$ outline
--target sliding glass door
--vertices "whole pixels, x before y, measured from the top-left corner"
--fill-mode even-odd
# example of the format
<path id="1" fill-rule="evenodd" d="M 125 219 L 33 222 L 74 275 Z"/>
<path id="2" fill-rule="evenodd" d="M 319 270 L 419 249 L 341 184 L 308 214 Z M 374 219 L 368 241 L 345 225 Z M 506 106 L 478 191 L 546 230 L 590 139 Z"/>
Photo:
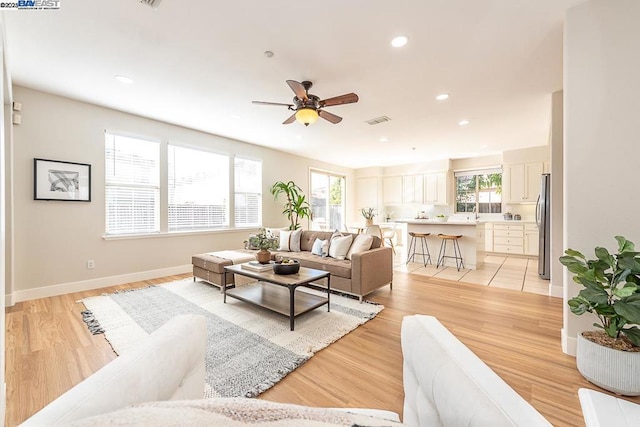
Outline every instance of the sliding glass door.
<path id="1" fill-rule="evenodd" d="M 312 215 L 311 230 L 344 230 L 345 214 L 345 196 L 346 192 L 345 177 L 342 175 L 316 170 L 311 170 L 310 175 L 311 201 Z"/>

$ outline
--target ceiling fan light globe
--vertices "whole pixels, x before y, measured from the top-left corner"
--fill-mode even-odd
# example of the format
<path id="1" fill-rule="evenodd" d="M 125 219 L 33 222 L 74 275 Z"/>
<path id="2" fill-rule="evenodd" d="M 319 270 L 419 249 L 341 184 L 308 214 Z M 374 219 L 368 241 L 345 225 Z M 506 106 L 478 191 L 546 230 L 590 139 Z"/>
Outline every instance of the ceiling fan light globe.
<path id="1" fill-rule="evenodd" d="M 307 126 L 314 123 L 318 120 L 318 115 L 317 111 L 311 108 L 306 107 L 298 110 L 295 115 L 297 121 Z"/>

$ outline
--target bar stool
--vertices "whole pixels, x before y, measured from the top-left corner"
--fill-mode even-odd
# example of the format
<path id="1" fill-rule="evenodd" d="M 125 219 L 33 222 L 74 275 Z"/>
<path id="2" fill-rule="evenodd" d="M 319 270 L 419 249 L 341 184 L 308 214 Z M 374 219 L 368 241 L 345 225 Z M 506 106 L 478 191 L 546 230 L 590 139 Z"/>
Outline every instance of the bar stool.
<path id="1" fill-rule="evenodd" d="M 432 233 L 426 233 L 408 232 L 409 236 L 411 237 L 410 242 L 408 248 L 406 265 L 411 261 L 415 261 L 415 255 L 421 255 L 423 259 L 423 264 L 426 268 L 427 263 L 432 264 L 431 258 L 427 242 L 426 237 Z M 420 240 L 421 248 L 422 252 L 416 252 L 416 240 Z"/>
<path id="2" fill-rule="evenodd" d="M 461 252 L 459 245 L 458 240 L 464 236 L 460 235 L 452 235 L 438 234 L 438 237 L 442 239 L 441 245 L 440 249 L 437 263 L 437 267 L 444 266 L 445 258 L 454 258 L 456 261 L 456 265 L 458 272 L 462 268 L 464 268 L 463 260 Z M 447 256 L 446 253 L 447 241 L 453 241 L 454 256 Z"/>

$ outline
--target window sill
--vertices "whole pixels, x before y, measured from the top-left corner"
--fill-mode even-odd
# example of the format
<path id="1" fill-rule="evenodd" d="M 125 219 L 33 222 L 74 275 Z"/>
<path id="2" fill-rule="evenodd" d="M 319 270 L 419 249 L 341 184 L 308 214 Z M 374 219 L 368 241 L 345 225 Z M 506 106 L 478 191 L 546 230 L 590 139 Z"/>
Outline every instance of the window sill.
<path id="1" fill-rule="evenodd" d="M 103 235 L 103 239 L 108 241 L 111 240 L 127 240 L 136 239 L 159 238 L 176 237 L 189 236 L 204 235 L 219 234 L 252 231 L 258 230 L 261 227 L 243 227 L 241 228 L 230 228 L 207 230 L 165 232 L 151 233 L 128 234 L 116 235 Z"/>

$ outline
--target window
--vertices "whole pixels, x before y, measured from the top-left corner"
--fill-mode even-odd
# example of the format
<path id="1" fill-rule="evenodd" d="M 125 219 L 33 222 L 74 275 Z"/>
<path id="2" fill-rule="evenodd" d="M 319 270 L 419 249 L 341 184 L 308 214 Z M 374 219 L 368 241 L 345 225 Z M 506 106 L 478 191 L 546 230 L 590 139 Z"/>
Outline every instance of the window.
<path id="1" fill-rule="evenodd" d="M 235 157 L 234 162 L 234 189 L 235 193 L 234 202 L 234 222 L 236 227 L 255 227 L 261 225 L 262 211 L 261 213 L 262 187 L 262 162 Z"/>
<path id="2" fill-rule="evenodd" d="M 345 180 L 344 176 L 317 171 L 311 171 L 311 198 L 312 220 L 311 228 L 315 230 L 327 230 L 344 229 L 345 207 Z"/>
<path id="3" fill-rule="evenodd" d="M 502 188 L 502 170 L 498 168 L 494 169 L 455 172 L 456 190 L 456 212 L 500 213 L 502 206 L 501 194 Z"/>
<path id="4" fill-rule="evenodd" d="M 172 145 L 168 145 L 167 175 L 168 179 L 168 231 L 198 230 L 227 227 L 229 223 L 229 157 L 209 152 Z"/>
<path id="5" fill-rule="evenodd" d="M 105 143 L 105 194 L 106 216 L 106 233 L 114 235 L 120 234 L 149 233 L 159 232 L 159 143 L 141 139 L 110 134 L 106 134 Z"/>

